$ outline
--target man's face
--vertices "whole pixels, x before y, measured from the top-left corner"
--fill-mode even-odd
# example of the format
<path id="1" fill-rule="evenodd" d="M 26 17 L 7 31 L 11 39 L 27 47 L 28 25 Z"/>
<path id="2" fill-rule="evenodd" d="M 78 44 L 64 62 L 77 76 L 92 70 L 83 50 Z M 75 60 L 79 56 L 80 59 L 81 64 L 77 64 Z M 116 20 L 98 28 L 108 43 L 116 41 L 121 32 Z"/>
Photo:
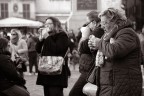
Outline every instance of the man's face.
<path id="1" fill-rule="evenodd" d="M 87 20 L 88 24 L 87 26 L 92 30 L 94 30 L 97 24 L 96 21 L 92 20 L 92 22 L 87 16 Z"/>

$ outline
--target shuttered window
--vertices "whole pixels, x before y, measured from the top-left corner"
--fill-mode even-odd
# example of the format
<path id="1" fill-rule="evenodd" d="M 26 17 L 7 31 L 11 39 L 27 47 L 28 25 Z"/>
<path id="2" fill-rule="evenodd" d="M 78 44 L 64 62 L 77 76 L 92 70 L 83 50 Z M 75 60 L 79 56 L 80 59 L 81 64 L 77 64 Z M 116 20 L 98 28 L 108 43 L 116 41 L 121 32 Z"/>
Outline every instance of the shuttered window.
<path id="1" fill-rule="evenodd" d="M 28 19 L 30 19 L 30 4 L 23 4 L 23 18 Z"/>
<path id="2" fill-rule="evenodd" d="M 8 16 L 8 3 L 2 3 L 0 4 L 1 14 L 1 19 L 9 17 Z"/>

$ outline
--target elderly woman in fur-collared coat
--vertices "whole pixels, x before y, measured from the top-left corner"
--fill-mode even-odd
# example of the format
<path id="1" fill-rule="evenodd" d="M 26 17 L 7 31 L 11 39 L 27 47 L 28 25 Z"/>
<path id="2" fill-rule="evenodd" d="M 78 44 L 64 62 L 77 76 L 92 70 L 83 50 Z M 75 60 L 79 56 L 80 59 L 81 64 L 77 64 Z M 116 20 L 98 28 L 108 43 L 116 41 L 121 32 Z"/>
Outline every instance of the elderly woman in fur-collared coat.
<path id="1" fill-rule="evenodd" d="M 100 83 L 99 96 L 141 96 L 142 90 L 142 75 L 140 65 L 140 43 L 138 38 L 135 32 L 130 25 L 124 14 L 123 15 L 120 11 L 113 8 L 109 8 L 103 12 L 99 15 L 101 19 L 101 25 L 105 32 L 103 39 L 96 38 L 93 40 L 89 40 L 88 44 L 91 49 L 98 49 L 98 51 L 96 57 L 96 65 L 101 67 L 100 68 L 100 80 L 99 78 Z"/>

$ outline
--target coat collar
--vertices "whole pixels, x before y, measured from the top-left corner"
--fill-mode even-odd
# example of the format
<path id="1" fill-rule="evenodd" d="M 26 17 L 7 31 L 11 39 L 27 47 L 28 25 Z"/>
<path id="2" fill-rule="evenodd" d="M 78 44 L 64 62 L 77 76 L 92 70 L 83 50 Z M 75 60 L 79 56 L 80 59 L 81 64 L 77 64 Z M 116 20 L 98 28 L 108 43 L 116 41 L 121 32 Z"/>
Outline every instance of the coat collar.
<path id="1" fill-rule="evenodd" d="M 118 25 L 114 25 L 114 27 L 113 28 L 109 34 L 105 33 L 104 37 L 103 37 L 105 41 L 109 41 L 110 39 L 111 38 L 112 38 L 116 35 L 119 30 L 130 27 L 131 29 L 132 27 L 132 23 L 129 21 L 124 22 L 126 23 L 122 23 Z"/>

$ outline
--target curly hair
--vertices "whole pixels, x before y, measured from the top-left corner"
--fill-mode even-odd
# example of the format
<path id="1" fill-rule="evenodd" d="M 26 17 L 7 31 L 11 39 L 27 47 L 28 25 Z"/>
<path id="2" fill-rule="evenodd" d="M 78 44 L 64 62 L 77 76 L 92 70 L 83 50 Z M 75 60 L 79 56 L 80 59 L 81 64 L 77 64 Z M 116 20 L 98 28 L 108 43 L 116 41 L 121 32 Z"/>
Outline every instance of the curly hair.
<path id="1" fill-rule="evenodd" d="M 62 31 L 64 31 L 62 27 L 61 23 L 58 18 L 54 17 L 49 17 L 45 20 L 48 21 L 46 20 L 51 19 L 54 25 L 54 31 L 55 29 L 57 33 L 58 31 L 58 33 Z"/>
<path id="2" fill-rule="evenodd" d="M 99 14 L 99 18 L 103 17 L 101 16 L 106 16 L 108 20 L 109 19 L 111 22 L 115 22 L 115 24 L 120 25 L 126 22 L 127 20 L 127 16 L 126 18 L 125 14 L 123 14 L 121 10 L 113 8 L 109 8 Z"/>

